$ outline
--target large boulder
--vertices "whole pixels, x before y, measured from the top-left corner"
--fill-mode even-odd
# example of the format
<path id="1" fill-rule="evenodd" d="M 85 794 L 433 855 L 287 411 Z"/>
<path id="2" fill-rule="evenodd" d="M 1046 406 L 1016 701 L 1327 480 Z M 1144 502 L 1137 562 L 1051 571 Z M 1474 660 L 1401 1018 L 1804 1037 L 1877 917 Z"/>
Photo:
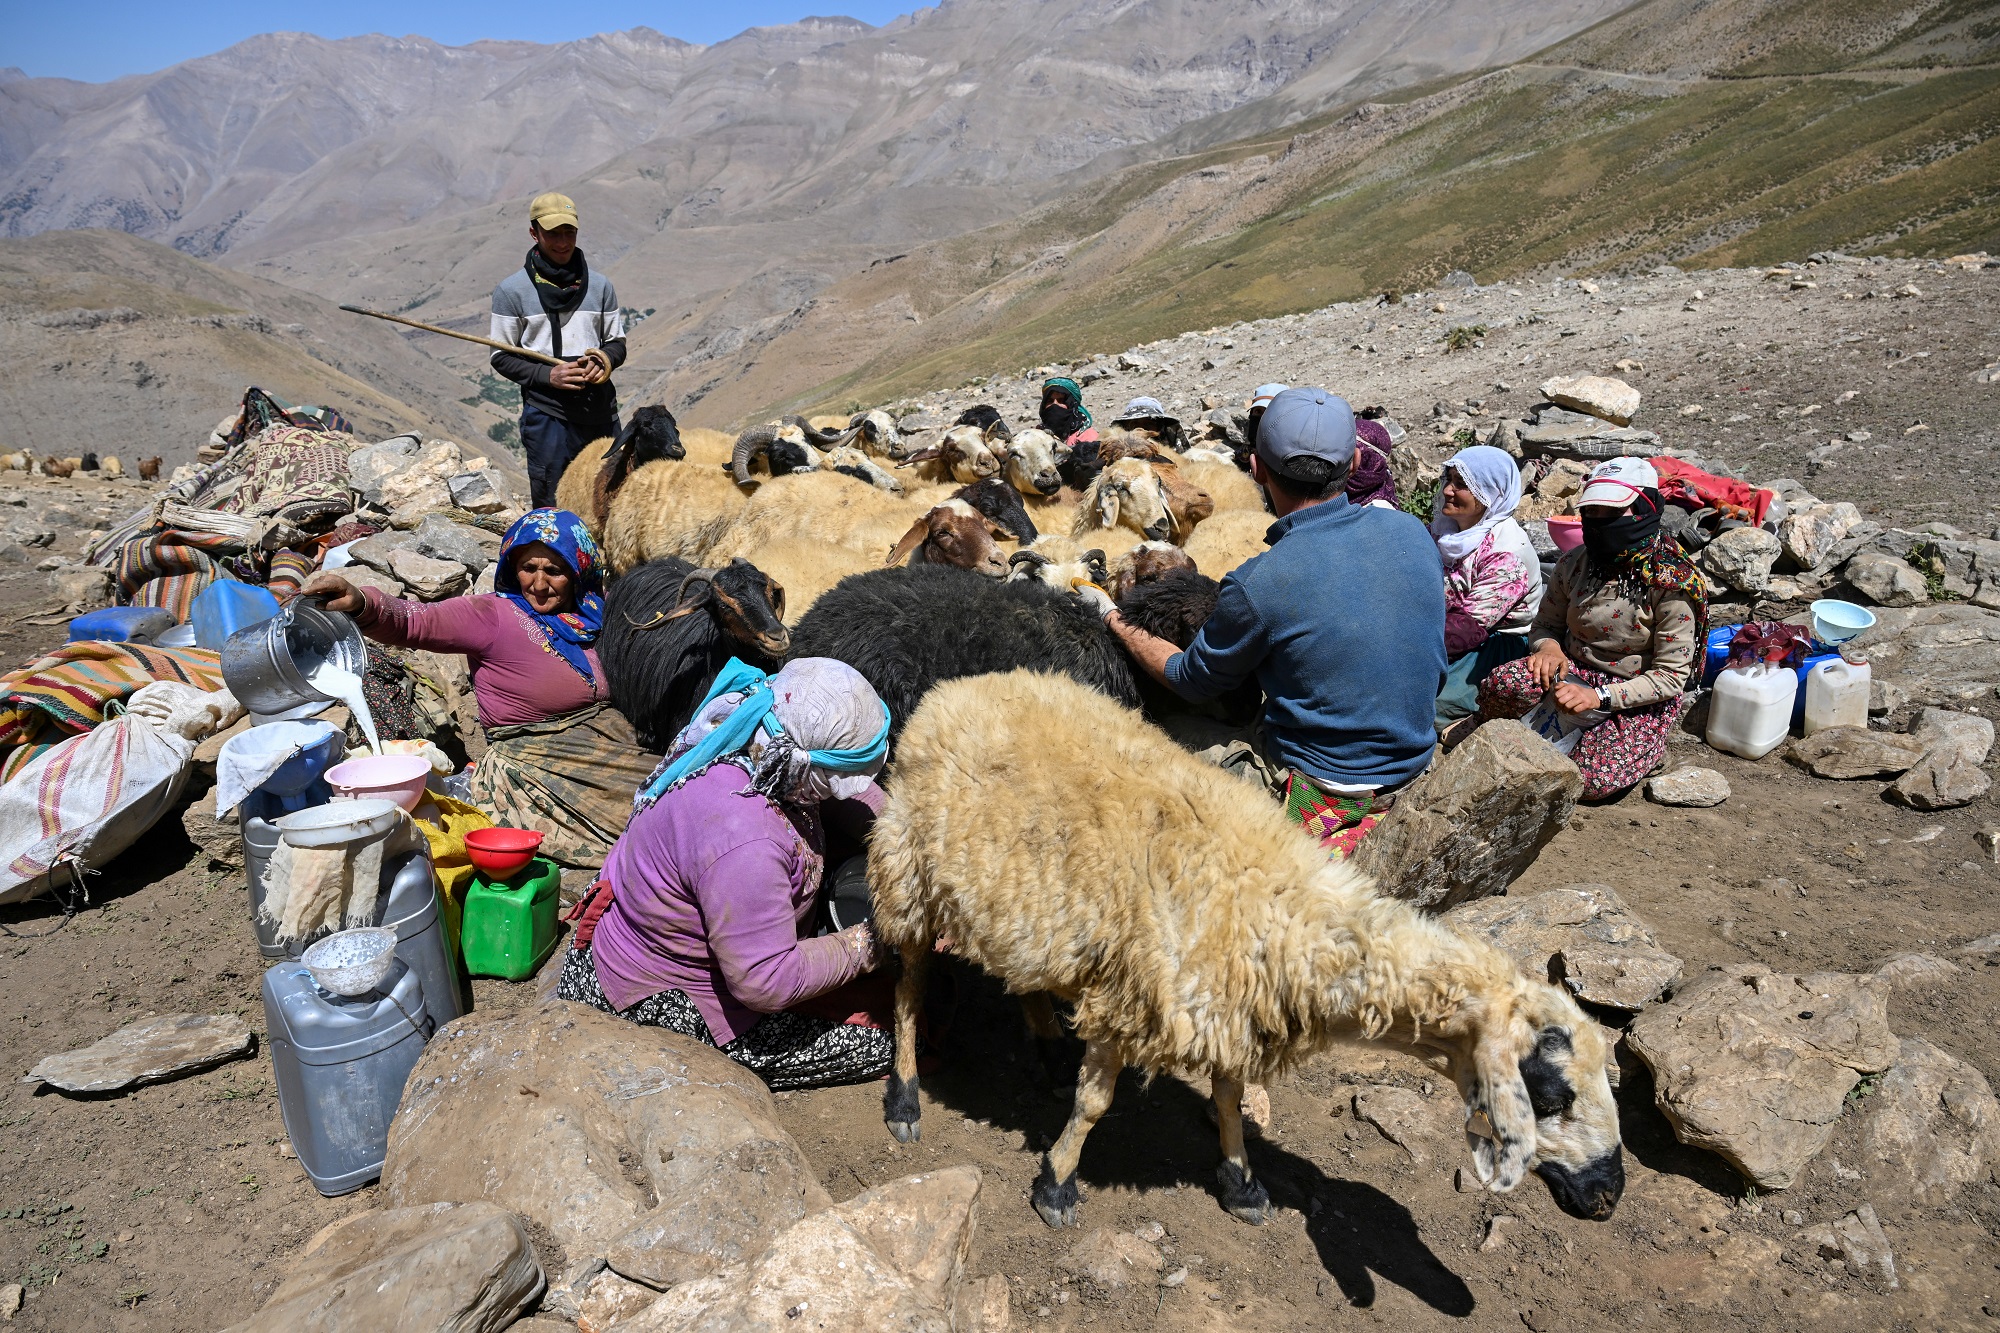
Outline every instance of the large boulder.
<path id="1" fill-rule="evenodd" d="M 1577 884 L 1532 895 L 1490 898 L 1462 905 L 1445 914 L 1444 920 L 1463 934 L 1488 941 L 1513 958 L 1527 976 L 1559 982 L 1586 1003 L 1629 1012 L 1640 1012 L 1681 979 L 1683 961 L 1660 947 L 1655 932 L 1636 916 L 1610 886 Z"/>
<path id="2" fill-rule="evenodd" d="M 1876 605 L 1894 608 L 1914 607 L 1929 601 L 1928 585 L 1923 575 L 1905 561 L 1877 551 L 1864 550 L 1848 561 L 1841 571 L 1843 577 L 1861 594 Z"/>
<path id="3" fill-rule="evenodd" d="M 1923 711 L 1910 739 L 1926 747 L 1922 759 L 1892 784 L 1888 793 L 1893 799 L 1922 811 L 1956 808 L 1970 803 L 1990 790 L 1992 780 L 1980 769 L 1991 751 L 1994 739 L 1994 724 L 1984 717 L 1929 707 Z"/>
<path id="4" fill-rule="evenodd" d="M 463 460 L 458 446 L 451 441 L 436 439 L 419 443 L 414 436 L 404 435 L 354 452 L 349 458 L 349 480 L 367 500 L 391 512 L 423 513 L 449 508 L 453 504 L 448 479 L 463 472 Z"/>
<path id="5" fill-rule="evenodd" d="M 1771 571 L 1782 549 L 1778 537 L 1759 528 L 1745 526 L 1724 531 L 1702 548 L 1696 562 L 1705 574 L 1730 588 L 1747 593 L 1759 593 L 1769 588 Z"/>
<path id="6" fill-rule="evenodd" d="M 1828 561 L 1839 544 L 1862 519 L 1858 508 L 1850 503 L 1842 502 L 1835 504 L 1814 503 L 1795 510 L 1779 523 L 1776 534 L 1784 554 L 1801 570 L 1814 570 Z"/>
<path id="7" fill-rule="evenodd" d="M 1832 727 L 1795 742 L 1785 755 L 1789 761 L 1822 779 L 1845 780 L 1894 777 L 1914 767 L 1923 757 L 1927 748 L 1911 737 L 1859 727 Z"/>
<path id="8" fill-rule="evenodd" d="M 2000 1161 L 2000 1107 L 1985 1077 L 1977 1069 L 1918 1038 L 1903 1038 L 1894 1065 L 1863 1102 L 1862 1167 L 1872 1189 L 1935 1206 L 1948 1206 L 1963 1187 L 1986 1180 Z"/>
<path id="9" fill-rule="evenodd" d="M 1582 788 L 1581 774 L 1571 761 L 1519 722 L 1497 719 L 1486 724 L 1401 793 L 1394 808 L 1360 845 L 1353 863 L 1389 893 L 1435 911 L 1504 891 L 1568 822 Z"/>
<path id="10" fill-rule="evenodd" d="M 458 596 L 470 586 L 472 573 L 456 560 L 436 559 L 409 548 L 394 550 L 389 557 L 389 572 L 420 600 L 428 602 Z"/>
<path id="11" fill-rule="evenodd" d="M 1909 701 L 1919 704 L 1949 704 L 1991 701 L 2000 682 L 2000 613 L 1965 603 L 1943 603 L 1907 609 L 1877 609 L 1877 623 L 1842 649 L 1870 663 L 1876 678 L 1906 691 Z"/>
<path id="12" fill-rule="evenodd" d="M 960 1166 L 888 1183 L 796 1222 L 753 1258 L 673 1288 L 648 1309 L 618 1324 L 619 1333 L 759 1333 L 773 1329 L 855 1330 L 892 1329 L 904 1333 L 978 1333 L 991 1324 L 979 1315 L 985 1293 L 963 1280 L 963 1267 L 974 1235 L 980 1179 L 977 1168 Z"/>
<path id="13" fill-rule="evenodd" d="M 521 1317 L 542 1296 L 542 1268 L 517 1217 L 488 1203 L 436 1203 L 412 1209 L 384 1209 L 345 1217 L 316 1234 L 263 1308 L 227 1333 L 431 1333 L 436 1329 L 455 1329 L 461 1333 L 497 1333 Z"/>
<path id="14" fill-rule="evenodd" d="M 1540 386 L 1543 395 L 1558 406 L 1596 417 L 1620 427 L 1628 427 L 1640 408 L 1641 393 L 1619 378 L 1584 375 L 1552 378 Z"/>
<path id="15" fill-rule="evenodd" d="M 227 1333 L 426 1333 L 446 1329 L 467 1333 L 498 1333 L 537 1303 L 545 1281 L 531 1243 L 515 1216 L 489 1203 L 473 1201 L 361 1212 L 333 1223 L 314 1235 L 262 1310 Z"/>
<path id="16" fill-rule="evenodd" d="M 601 1254 L 621 1276 L 663 1289 L 757 1254 L 784 1228 L 831 1202 L 796 1143 L 776 1121 L 774 1103 L 762 1082 L 711 1047 L 661 1029 L 639 1026 L 581 1004 L 552 1001 L 536 1009 L 496 1018 L 470 1014 L 440 1029 L 411 1074 L 390 1133 L 381 1191 L 396 1206 L 484 1197 L 550 1230 L 572 1259 Z"/>
<path id="17" fill-rule="evenodd" d="M 1673 1000 L 1640 1013 L 1627 1032 L 1626 1043 L 1653 1071 L 1657 1104 L 1682 1142 L 1719 1153 L 1759 1189 L 1787 1188 L 1830 1138 L 1847 1096 L 1865 1074 L 1882 1072 L 1896 1062 L 1899 1047 L 1886 1022 L 1890 986 L 1873 977 L 1821 972 L 1798 977 L 1777 973 L 1760 964 L 1739 964 L 1708 971 L 1685 986 Z"/>
<path id="18" fill-rule="evenodd" d="M 423 555 L 440 560 L 454 561 L 464 566 L 469 574 L 477 574 L 497 556 L 501 539 L 482 530 L 454 522 L 437 513 L 425 516 L 415 529 L 407 534 L 396 534 L 408 537 L 408 543 Z"/>

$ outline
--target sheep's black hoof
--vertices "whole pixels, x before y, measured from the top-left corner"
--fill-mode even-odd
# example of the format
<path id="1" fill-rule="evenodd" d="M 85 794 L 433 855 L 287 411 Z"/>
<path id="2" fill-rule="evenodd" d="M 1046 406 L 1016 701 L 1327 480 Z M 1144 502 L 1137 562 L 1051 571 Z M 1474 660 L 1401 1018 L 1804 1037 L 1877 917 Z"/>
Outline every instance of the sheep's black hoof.
<path id="1" fill-rule="evenodd" d="M 903 1080 L 891 1072 L 884 1093 L 884 1110 L 885 1122 L 893 1137 L 900 1143 L 911 1143 L 920 1140 L 920 1108 L 918 1079 Z"/>
<path id="2" fill-rule="evenodd" d="M 1035 1209 L 1047 1225 L 1059 1228 L 1076 1224 L 1078 1207 L 1080 1199 L 1074 1170 L 1061 1184 L 1056 1181 L 1049 1157 L 1044 1153 L 1040 1171 L 1031 1190 L 1031 1201 Z"/>
<path id="3" fill-rule="evenodd" d="M 1269 1220 L 1271 1209 L 1268 1193 L 1260 1182 L 1250 1177 L 1232 1162 L 1226 1159 L 1219 1165 L 1217 1174 L 1220 1187 L 1221 1200 L 1226 1210 L 1238 1219 L 1253 1225 L 1262 1225 Z"/>

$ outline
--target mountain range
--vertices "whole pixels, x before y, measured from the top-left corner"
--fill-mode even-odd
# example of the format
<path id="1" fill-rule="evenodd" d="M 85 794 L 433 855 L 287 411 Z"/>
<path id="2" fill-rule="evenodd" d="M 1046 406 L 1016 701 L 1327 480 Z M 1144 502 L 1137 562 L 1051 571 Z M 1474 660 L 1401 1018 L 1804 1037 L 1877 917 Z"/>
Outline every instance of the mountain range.
<path id="1" fill-rule="evenodd" d="M 159 73 L 94 86 L 0 71 L 0 237 L 0 264 L 33 270 L 53 232 L 106 227 L 144 240 L 88 247 L 98 276 L 128 260 L 143 285 L 173 266 L 144 242 L 179 250 L 182 286 L 205 286 L 251 315 L 279 300 L 318 350 L 394 355 L 398 334 L 331 311 L 328 300 L 364 304 L 483 332 L 487 292 L 525 250 L 525 199 L 552 186 L 578 199 L 589 259 L 612 277 L 635 322 L 624 393 L 723 426 L 784 406 L 849 405 L 990 368 L 1115 349 L 1182 329 L 1271 314 L 1468 271 L 1485 280 L 1539 270 L 1790 258 L 1806 248 L 1969 249 L 1995 237 L 1995 7 L 1950 0 L 948 0 L 877 28 L 839 17 L 757 29 L 703 48 L 641 28 L 557 45 L 269 34 Z M 383 409 L 435 373 L 459 388 L 438 429 L 494 426 L 506 391 L 477 393 L 484 352 L 428 335 L 402 335 L 408 365 Z M 273 356 L 315 355 L 295 333 Z M 109 376 L 99 394 L 146 394 Z M 216 342 L 217 375 L 241 352 Z"/>

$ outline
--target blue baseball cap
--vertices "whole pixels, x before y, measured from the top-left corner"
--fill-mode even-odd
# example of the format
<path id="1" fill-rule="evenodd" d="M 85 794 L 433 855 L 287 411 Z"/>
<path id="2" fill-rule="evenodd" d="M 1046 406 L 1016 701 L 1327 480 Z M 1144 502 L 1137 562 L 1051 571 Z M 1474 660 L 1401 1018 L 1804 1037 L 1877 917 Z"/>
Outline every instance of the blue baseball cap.
<path id="1" fill-rule="evenodd" d="M 1351 464 L 1356 448 L 1355 415 L 1346 400 L 1321 388 L 1291 388 L 1277 395 L 1265 411 L 1257 430 L 1256 453 L 1271 469 L 1289 476 L 1288 463 L 1301 458 L 1317 458 L 1337 468 Z"/>

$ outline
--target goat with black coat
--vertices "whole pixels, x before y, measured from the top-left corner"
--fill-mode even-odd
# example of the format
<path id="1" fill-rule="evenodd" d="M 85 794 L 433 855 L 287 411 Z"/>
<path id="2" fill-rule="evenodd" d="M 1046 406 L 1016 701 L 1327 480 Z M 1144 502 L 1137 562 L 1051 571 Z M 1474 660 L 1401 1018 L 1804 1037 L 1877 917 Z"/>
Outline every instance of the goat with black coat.
<path id="1" fill-rule="evenodd" d="M 1020 668 L 1061 673 L 1131 708 L 1141 702 L 1128 657 L 1098 616 L 1073 597 L 1032 582 L 1003 583 L 955 568 L 928 565 L 872 571 L 846 578 L 816 601 L 792 633 L 791 658 L 830 657 L 856 668 L 890 708 L 891 746 L 906 720 L 929 689 L 946 680 Z"/>
<path id="2" fill-rule="evenodd" d="M 1220 583 L 1193 570 L 1181 568 L 1135 583 L 1117 603 L 1119 615 L 1129 624 L 1186 650 L 1215 610 Z M 1254 681 L 1247 682 L 1208 704 L 1192 704 L 1142 673 L 1135 673 L 1145 713 L 1158 722 L 1174 716 L 1207 716 L 1232 725 L 1246 725 L 1255 717 L 1262 700 L 1261 690 Z"/>
<path id="3" fill-rule="evenodd" d="M 993 477 L 961 487 L 951 498 L 965 501 L 1022 546 L 1033 542 L 1040 534 L 1028 513 L 1020 492 L 1003 477 Z"/>
<path id="4" fill-rule="evenodd" d="M 631 722 L 643 748 L 662 753 L 688 721 L 722 667 L 734 656 L 762 669 L 774 669 L 786 654 L 791 639 L 783 621 L 784 589 L 748 561 L 738 557 L 721 569 L 705 570 L 677 557 L 660 557 L 633 569 L 610 586 L 597 646 L 614 706 Z"/>

